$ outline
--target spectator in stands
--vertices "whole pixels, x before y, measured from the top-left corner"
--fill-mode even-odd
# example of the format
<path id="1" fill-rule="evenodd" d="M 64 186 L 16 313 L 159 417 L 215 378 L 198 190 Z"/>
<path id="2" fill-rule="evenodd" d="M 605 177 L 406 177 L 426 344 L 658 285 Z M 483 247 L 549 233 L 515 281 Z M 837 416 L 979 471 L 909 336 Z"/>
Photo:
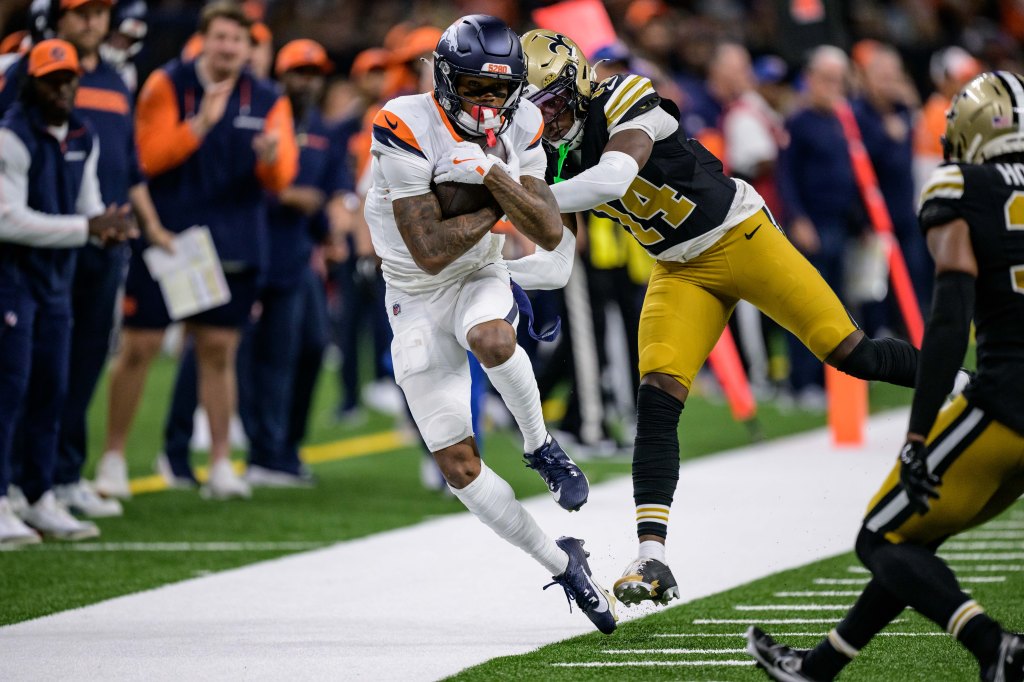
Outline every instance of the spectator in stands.
<path id="1" fill-rule="evenodd" d="M 750 183 L 762 197 L 768 210 L 777 216 L 782 215 L 776 184 L 775 170 L 780 148 L 788 145 L 788 137 L 782 119 L 758 92 L 749 52 L 739 43 L 724 42 L 718 45 L 708 65 L 708 89 L 722 107 L 723 113 L 720 122 L 723 146 L 723 159 L 727 172 Z M 770 389 L 769 357 L 761 312 L 747 301 L 739 301 L 733 319 L 748 375 L 754 388 L 763 395 Z"/>
<path id="2" fill-rule="evenodd" d="M 187 319 L 187 330 L 194 339 L 197 357 L 200 401 L 209 416 L 211 433 L 210 474 L 204 493 L 215 498 L 248 497 L 249 485 L 235 475 L 230 464 L 229 424 L 236 402 L 235 358 L 241 329 L 247 323 L 266 263 L 266 192 L 277 193 L 289 186 L 296 174 L 298 156 L 289 101 L 244 68 L 250 55 L 250 21 L 236 3 L 227 0 L 211 3 L 203 11 L 200 30 L 203 40 L 201 55 L 193 62 L 172 61 L 151 75 L 139 95 L 137 133 L 142 169 L 152 177 L 150 186 L 156 206 L 168 228 L 177 233 L 193 225 L 208 225 L 231 292 L 231 302 Z M 98 467 L 97 486 L 103 493 L 128 494 L 124 444 L 151 361 L 159 350 L 169 317 L 161 295 L 138 252 L 133 252 L 125 295 L 123 347 L 112 371 L 107 451 Z"/>
<path id="3" fill-rule="evenodd" d="M 102 243 L 121 242 L 129 235 L 128 207 L 103 207 L 97 175 L 99 146 L 90 128 L 73 113 L 80 66 L 74 46 L 64 41 L 53 39 L 38 43 L 29 54 L 24 85 L 18 99 L 0 121 L 0 359 L 0 545 L 39 541 L 26 524 L 45 536 L 74 540 L 98 536 L 99 531 L 93 523 L 76 520 L 57 500 L 52 490 L 62 407 L 67 385 L 67 371 L 71 329 L 71 291 L 76 250 L 92 238 Z M 25 525 L 15 517 L 8 495 L 12 441 L 19 419 L 24 436 L 19 455 L 22 459 L 22 489 L 27 505 L 21 512 Z"/>
<path id="4" fill-rule="evenodd" d="M 846 95 L 849 76 L 849 60 L 843 51 L 833 46 L 820 46 L 813 51 L 804 72 L 806 90 L 804 106 L 786 121 L 791 144 L 781 151 L 777 172 L 779 189 L 787 233 L 794 244 L 818 270 L 829 285 L 842 297 L 844 247 L 852 229 L 858 233 L 864 224 L 864 211 L 855 180 L 845 137 L 833 107 Z M 824 409 L 822 364 L 794 338 L 790 336 L 790 385 L 798 404 L 813 409 Z"/>
<path id="5" fill-rule="evenodd" d="M 862 139 L 871 161 L 919 302 L 926 309 L 930 306 L 933 265 L 917 221 L 915 192 L 913 178 L 912 125 L 918 102 L 916 92 L 903 69 L 902 58 L 892 46 L 872 41 L 861 41 L 856 52 L 863 91 L 851 104 L 861 133 Z M 874 323 L 867 314 L 862 316 L 868 333 L 876 333 L 888 316 L 883 308 Z"/>
<path id="6" fill-rule="evenodd" d="M 931 173 L 943 160 L 942 138 L 946 128 L 946 115 L 954 95 L 968 82 L 983 71 L 981 63 L 960 46 L 950 46 L 937 51 L 932 55 L 929 65 L 929 74 L 935 90 L 926 100 L 914 130 L 914 169 L 915 187 L 919 189 Z"/>

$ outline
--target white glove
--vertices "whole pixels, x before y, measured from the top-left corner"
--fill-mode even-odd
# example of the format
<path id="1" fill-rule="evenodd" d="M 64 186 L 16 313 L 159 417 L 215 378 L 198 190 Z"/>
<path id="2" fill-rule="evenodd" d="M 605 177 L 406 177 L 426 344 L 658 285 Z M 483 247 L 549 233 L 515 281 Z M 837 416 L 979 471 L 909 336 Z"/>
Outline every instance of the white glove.
<path id="1" fill-rule="evenodd" d="M 515 155 L 511 154 L 508 162 L 502 160 L 496 156 L 485 153 L 476 143 L 466 142 L 460 142 L 455 146 L 450 155 L 441 159 L 434 170 L 434 183 L 451 182 L 469 184 L 483 184 L 484 179 L 493 166 L 497 166 L 504 172 L 518 181 L 519 171 L 519 161 Z"/>

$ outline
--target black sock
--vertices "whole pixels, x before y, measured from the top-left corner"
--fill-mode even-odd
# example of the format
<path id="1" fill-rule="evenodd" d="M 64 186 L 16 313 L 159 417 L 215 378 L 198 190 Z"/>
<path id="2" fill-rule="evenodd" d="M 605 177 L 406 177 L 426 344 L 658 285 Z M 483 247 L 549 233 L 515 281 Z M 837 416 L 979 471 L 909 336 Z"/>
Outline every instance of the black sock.
<path id="1" fill-rule="evenodd" d="M 956 638 L 976 657 L 982 671 L 996 661 L 1001 642 L 1003 631 L 1000 624 L 983 612 L 978 612 L 965 623 Z"/>
<path id="2" fill-rule="evenodd" d="M 815 680 L 832 680 L 852 659 L 852 655 L 868 644 L 873 637 L 885 627 L 905 609 L 905 603 L 889 592 L 876 580 L 871 580 L 847 614 L 830 635 L 809 652 L 804 661 L 802 670 Z M 831 637 L 837 637 L 838 641 L 832 641 Z M 839 649 L 846 649 L 845 653 Z"/>
<path id="3" fill-rule="evenodd" d="M 866 380 L 878 380 L 897 385 L 911 387 L 915 387 L 919 350 L 907 342 L 892 338 L 874 339 L 864 337 L 842 362 L 837 365 L 837 369 L 852 376 Z"/>
<path id="4" fill-rule="evenodd" d="M 679 475 L 678 421 L 684 404 L 666 392 L 652 385 L 645 384 L 640 386 L 637 397 L 637 425 L 632 470 L 634 497 L 637 506 L 650 505 L 669 507 L 672 502 Z M 664 521 L 641 517 L 637 526 L 638 536 L 651 535 L 666 537 L 667 531 L 667 509 L 660 515 Z"/>

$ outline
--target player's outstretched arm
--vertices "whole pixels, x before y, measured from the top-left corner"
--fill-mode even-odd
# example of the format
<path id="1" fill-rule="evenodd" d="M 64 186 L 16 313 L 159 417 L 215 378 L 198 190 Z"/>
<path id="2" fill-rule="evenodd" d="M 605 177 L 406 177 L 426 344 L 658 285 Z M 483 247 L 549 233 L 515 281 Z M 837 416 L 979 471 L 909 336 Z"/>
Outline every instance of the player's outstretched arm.
<path id="1" fill-rule="evenodd" d="M 486 207 L 472 213 L 443 219 L 438 202 L 433 192 L 421 195 L 397 199 L 393 203 L 393 210 L 399 231 L 416 264 L 430 275 L 437 275 L 448 265 L 465 253 L 491 230 L 503 213 L 494 207 Z"/>
<path id="2" fill-rule="evenodd" d="M 575 212 L 588 210 L 622 197 L 650 156 L 654 142 L 646 131 L 630 128 L 612 135 L 604 149 L 598 163 L 574 177 L 551 186 L 561 212 Z"/>
<path id="3" fill-rule="evenodd" d="M 485 176 L 483 184 L 488 188 L 511 222 L 517 229 L 540 247 L 549 251 L 554 250 L 563 239 L 562 221 L 558 206 L 553 194 L 545 182 L 531 176 L 523 175 L 518 180 L 499 170 L 493 170 Z"/>

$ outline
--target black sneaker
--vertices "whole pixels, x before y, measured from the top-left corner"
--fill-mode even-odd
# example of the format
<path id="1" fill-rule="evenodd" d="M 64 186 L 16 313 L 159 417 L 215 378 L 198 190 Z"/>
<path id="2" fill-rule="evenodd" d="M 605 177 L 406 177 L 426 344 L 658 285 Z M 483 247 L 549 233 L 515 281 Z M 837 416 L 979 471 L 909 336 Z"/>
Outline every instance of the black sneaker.
<path id="1" fill-rule="evenodd" d="M 566 570 L 560 576 L 553 576 L 553 582 L 546 585 L 544 589 L 556 584 L 563 588 L 570 603 L 574 601 L 601 632 L 609 635 L 616 629 L 615 598 L 593 579 L 587 558 L 590 554 L 583 550 L 584 541 L 576 538 L 564 536 L 556 539 L 556 544 L 567 553 L 569 560 Z"/>
<path id="2" fill-rule="evenodd" d="M 770 678 L 779 682 L 818 682 L 811 677 L 801 672 L 802 664 L 808 650 L 794 649 L 778 643 L 770 636 L 755 626 L 751 626 L 746 633 L 747 641 L 747 652 L 756 660 L 758 667 L 764 670 Z"/>
<path id="3" fill-rule="evenodd" d="M 589 483 L 582 471 L 550 435 L 543 445 L 532 453 L 523 454 L 526 467 L 536 470 L 544 480 L 556 501 L 560 506 L 569 511 L 577 511 L 586 503 L 589 493 Z"/>
<path id="4" fill-rule="evenodd" d="M 633 605 L 648 600 L 663 604 L 679 597 L 679 589 L 670 568 L 662 562 L 652 558 L 638 558 L 627 567 L 622 576 L 614 584 L 613 588 L 616 598 L 624 604 Z"/>
<path id="5" fill-rule="evenodd" d="M 982 682 L 1022 682 L 1024 678 L 1024 635 L 1009 633 L 1003 633 L 997 660 L 986 670 L 982 672 L 981 678 Z"/>

